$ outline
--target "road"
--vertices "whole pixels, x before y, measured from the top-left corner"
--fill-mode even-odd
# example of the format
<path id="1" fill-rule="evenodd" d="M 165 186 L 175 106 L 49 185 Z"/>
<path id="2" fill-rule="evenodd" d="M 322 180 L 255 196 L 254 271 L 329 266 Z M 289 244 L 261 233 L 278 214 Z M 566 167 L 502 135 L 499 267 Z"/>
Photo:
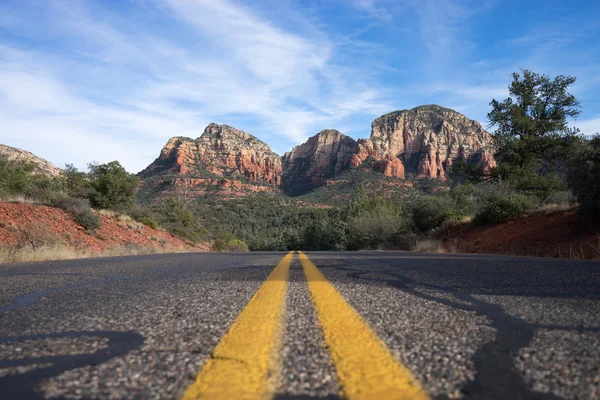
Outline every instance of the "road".
<path id="1" fill-rule="evenodd" d="M 0 265 L 0 399 L 75 398 L 145 399 L 180 398 L 262 398 L 273 396 L 277 399 L 339 398 L 486 399 L 600 399 L 600 263 L 564 260 L 474 255 L 442 255 L 396 252 L 334 252 L 295 254 L 275 253 L 191 253 Z"/>

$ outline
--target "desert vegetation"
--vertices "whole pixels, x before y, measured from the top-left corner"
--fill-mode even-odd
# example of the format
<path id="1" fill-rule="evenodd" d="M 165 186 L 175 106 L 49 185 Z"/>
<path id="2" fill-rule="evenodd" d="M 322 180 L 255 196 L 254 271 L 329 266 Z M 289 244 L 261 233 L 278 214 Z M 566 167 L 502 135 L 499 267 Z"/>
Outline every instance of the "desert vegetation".
<path id="1" fill-rule="evenodd" d="M 181 199 L 175 197 L 159 204 L 149 207 L 140 206 L 135 198 L 140 178 L 128 172 L 116 161 L 105 164 L 90 164 L 88 172 L 80 171 L 69 163 L 58 177 L 53 177 L 37 172 L 35 164 L 23 160 L 13 159 L 0 155 L 0 201 L 26 203 L 50 206 L 64 211 L 91 235 L 97 235 L 98 230 L 102 225 L 101 215 L 117 218 L 119 224 L 124 225 L 131 229 L 144 225 L 156 230 L 162 229 L 191 243 L 214 241 L 218 250 L 247 250 L 247 246 L 237 238 L 229 238 L 225 246 L 221 246 L 216 235 L 212 235 L 200 225 L 187 206 Z M 93 251 L 82 246 L 71 246 L 61 238 L 33 224 L 23 227 L 11 227 L 12 232 L 17 239 L 15 243 L 2 246 L 0 253 L 0 262 L 35 261 L 47 259 L 61 259 L 86 257 L 92 255 L 117 255 L 138 254 L 175 251 L 175 247 L 158 244 L 144 247 L 131 243 L 99 251 Z"/>
<path id="2" fill-rule="evenodd" d="M 579 102 L 568 90 L 576 78 L 561 75 L 554 78 L 526 70 L 514 74 L 509 89 L 510 97 L 502 101 L 492 100 L 488 117 L 494 139 L 496 166 L 486 169 L 459 161 L 454 164 L 447 182 L 421 180 L 413 186 L 394 187 L 382 175 L 358 169 L 343 174 L 338 181 L 297 198 L 286 198 L 263 195 L 234 200 L 198 200 L 191 207 L 195 215 L 211 230 L 233 233 L 247 242 L 251 250 L 294 250 L 414 249 L 428 251 L 444 251 L 459 250 L 459 245 L 440 240 L 444 230 L 461 223 L 483 228 L 498 225 L 526 215 L 542 215 L 576 210 L 579 220 L 577 230 L 596 229 L 600 212 L 600 137 L 587 137 L 569 125 L 569 119 L 579 116 Z M 328 204 L 326 208 L 309 207 L 307 203 Z"/>
<path id="3" fill-rule="evenodd" d="M 116 161 L 105 164 L 90 164 L 87 171 L 80 171 L 68 163 L 59 177 L 51 177 L 37 172 L 34 164 L 0 157 L 0 200 L 39 203 L 62 209 L 91 235 L 101 228 L 101 215 L 110 215 L 132 229 L 164 230 L 191 243 L 211 243 L 212 249 L 218 251 L 273 250 L 329 250 L 396 249 L 428 251 L 470 251 L 445 233 L 460 225 L 482 230 L 524 217 L 577 212 L 577 232 L 597 232 L 600 219 L 600 136 L 586 136 L 568 124 L 580 114 L 579 102 L 569 91 L 576 78 L 560 75 L 554 78 L 525 70 L 513 75 L 508 99 L 491 101 L 488 119 L 492 128 L 494 164 L 455 161 L 445 177 L 446 181 L 418 178 L 407 171 L 406 181 L 377 172 L 374 168 L 378 161 L 367 158 L 361 167 L 345 170 L 315 190 L 294 198 L 272 191 L 225 199 L 205 194 L 155 190 L 160 196 L 148 196 L 148 191 L 138 194 L 139 177 L 129 173 Z M 33 243 L 25 237 L 15 249 L 4 250 L 18 259 L 19 248 L 30 252 L 53 247 L 50 242 Z M 574 251 L 557 245 L 560 256 Z M 578 254 L 585 256 L 591 252 L 582 247 Z M 150 187 L 156 183 L 150 179 L 144 184 Z"/>

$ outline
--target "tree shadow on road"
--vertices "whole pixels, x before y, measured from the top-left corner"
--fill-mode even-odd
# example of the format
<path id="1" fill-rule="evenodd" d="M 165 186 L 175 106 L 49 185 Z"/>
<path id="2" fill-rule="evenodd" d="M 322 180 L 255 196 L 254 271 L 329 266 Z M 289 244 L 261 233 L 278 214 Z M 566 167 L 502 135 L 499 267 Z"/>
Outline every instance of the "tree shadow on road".
<path id="1" fill-rule="evenodd" d="M 514 358 L 520 350 L 530 345 L 536 329 L 551 329 L 584 332 L 600 332 L 600 327 L 560 326 L 533 324 L 506 312 L 502 306 L 491 303 L 474 296 L 476 290 L 471 291 L 465 287 L 458 289 L 454 287 L 432 283 L 438 279 L 433 279 L 421 268 L 389 268 L 360 267 L 360 262 L 350 262 L 348 267 L 335 263 L 322 262 L 317 266 L 324 271 L 331 270 L 342 272 L 348 278 L 363 282 L 376 283 L 384 283 L 405 293 L 455 309 L 472 312 L 487 318 L 496 332 L 495 339 L 483 345 L 473 353 L 472 358 L 476 371 L 474 379 L 461 387 L 462 399 L 518 399 L 557 400 L 562 398 L 552 394 L 534 392 L 526 383 L 514 364 Z M 501 284 L 491 293 L 485 295 L 501 295 L 541 297 L 551 297 L 549 287 L 543 286 L 544 294 L 528 292 L 524 283 L 521 289 L 517 285 L 511 284 L 503 289 Z M 556 297 L 591 297 L 579 290 L 572 293 L 561 293 Z M 408 272 L 423 272 L 423 279 L 411 277 L 401 271 Z M 435 296 L 436 291 L 452 295 L 457 301 Z M 436 400 L 448 399 L 447 395 L 439 395 Z"/>
<path id="2" fill-rule="evenodd" d="M 26 336 L 4 337 L 0 339 L 0 343 L 17 343 L 35 340 L 43 340 L 61 338 L 73 338 L 88 337 L 107 338 L 109 342 L 107 347 L 99 349 L 93 353 L 71 355 L 65 354 L 32 358 L 0 360 L 0 368 L 6 368 L 25 367 L 40 364 L 44 365 L 22 373 L 10 374 L 0 378 L 0 394 L 7 399 L 45 399 L 43 395 L 37 391 L 37 387 L 43 380 L 57 376 L 69 370 L 89 366 L 98 365 L 116 357 L 122 356 L 139 347 L 144 343 L 144 337 L 136 332 L 104 331 L 80 331 L 78 332 L 67 332 Z"/>

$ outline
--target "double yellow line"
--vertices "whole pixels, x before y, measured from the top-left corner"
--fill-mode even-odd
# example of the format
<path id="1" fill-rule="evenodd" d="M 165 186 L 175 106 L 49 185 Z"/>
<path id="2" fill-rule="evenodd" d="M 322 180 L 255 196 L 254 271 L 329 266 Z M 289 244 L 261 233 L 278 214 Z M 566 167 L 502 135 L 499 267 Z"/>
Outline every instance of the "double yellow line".
<path id="1" fill-rule="evenodd" d="M 195 381 L 186 391 L 183 398 L 187 400 L 203 398 L 212 399 L 267 399 L 273 397 L 277 375 L 278 353 L 283 333 L 283 319 L 289 268 L 294 253 L 290 252 L 279 263 L 213 351 Z M 384 343 L 330 283 L 302 251 L 299 255 L 328 349 L 336 369 L 343 396 L 350 399 L 425 399 L 429 398 L 407 368 L 394 358 Z"/>

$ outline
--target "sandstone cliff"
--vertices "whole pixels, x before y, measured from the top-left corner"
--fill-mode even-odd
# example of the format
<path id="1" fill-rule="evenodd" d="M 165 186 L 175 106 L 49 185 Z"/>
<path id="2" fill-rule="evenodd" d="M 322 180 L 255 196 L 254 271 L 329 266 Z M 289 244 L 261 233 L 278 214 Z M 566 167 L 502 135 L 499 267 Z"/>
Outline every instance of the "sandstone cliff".
<path id="1" fill-rule="evenodd" d="M 351 166 L 357 167 L 371 157 L 375 160 L 375 167 L 388 176 L 405 177 L 405 172 L 411 172 L 418 178 L 427 178 L 444 180 L 453 162 L 458 159 L 487 168 L 494 166 L 492 138 L 477 121 L 471 120 L 456 111 L 435 105 L 427 105 L 408 110 L 397 111 L 382 116 L 373 121 L 370 140 L 358 140 L 358 150 L 351 160 Z"/>
<path id="2" fill-rule="evenodd" d="M 335 130 L 323 130 L 281 157 L 274 153 L 266 144 L 249 134 L 226 125 L 209 124 L 199 138 L 193 139 L 182 137 L 171 138 L 162 150 L 160 156 L 139 175 L 146 181 L 144 190 L 159 192 L 169 186 L 192 197 L 204 195 L 223 197 L 239 196 L 260 191 L 274 192 L 282 188 L 286 193 L 295 195 L 304 193 L 335 179 L 337 175 L 346 170 L 359 167 L 377 171 L 386 176 L 409 180 L 427 178 L 445 181 L 453 162 L 460 159 L 487 168 L 494 166 L 492 137 L 480 124 L 453 110 L 435 105 L 428 105 L 386 114 L 373 121 L 370 138 L 355 140 Z M 151 180 L 153 187 L 147 187 Z"/>
<path id="3" fill-rule="evenodd" d="M 179 190 L 185 191 L 191 196 L 203 195 L 219 189 L 223 196 L 238 195 L 244 192 L 267 191 L 277 190 L 281 182 L 281 157 L 273 152 L 268 145 L 249 134 L 226 125 L 219 125 L 211 123 L 205 129 L 202 135 L 196 139 L 181 137 L 172 137 L 163 148 L 158 158 L 138 175 L 145 179 L 162 175 Z M 161 179 L 156 179 L 156 185 L 163 183 Z"/>
<path id="4" fill-rule="evenodd" d="M 284 172 L 282 185 L 285 191 L 292 194 L 302 192 L 319 185 L 329 178 L 334 176 L 348 167 L 352 156 L 357 150 L 357 144 L 355 140 L 342 134 L 336 130 L 323 130 L 301 145 L 295 147 L 283 156 L 283 166 Z"/>
<path id="5" fill-rule="evenodd" d="M 38 157 L 31 153 L 27 151 L 12 147 L 0 144 L 0 154 L 5 155 L 10 161 L 15 159 L 22 160 L 35 164 L 36 168 L 36 172 L 50 177 L 54 177 L 59 176 L 62 170 L 43 158 Z"/>

